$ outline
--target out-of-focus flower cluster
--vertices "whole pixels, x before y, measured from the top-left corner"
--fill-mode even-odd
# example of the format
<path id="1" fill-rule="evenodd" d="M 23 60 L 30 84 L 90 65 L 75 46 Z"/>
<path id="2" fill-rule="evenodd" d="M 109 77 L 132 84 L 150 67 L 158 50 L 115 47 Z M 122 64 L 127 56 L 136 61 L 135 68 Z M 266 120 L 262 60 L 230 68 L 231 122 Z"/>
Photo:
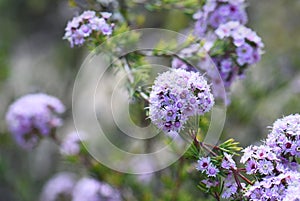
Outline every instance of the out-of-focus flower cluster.
<path id="1" fill-rule="evenodd" d="M 80 153 L 81 144 L 81 140 L 79 136 L 79 133 L 75 132 L 71 132 L 73 133 L 70 133 L 65 137 L 60 145 L 60 151 L 62 155 L 68 156 L 72 156 L 76 155 Z"/>
<path id="2" fill-rule="evenodd" d="M 214 104 L 214 99 L 210 91 L 210 88 L 203 76 L 195 72 L 190 72 L 180 69 L 175 69 L 175 70 L 164 72 L 157 77 L 151 90 L 149 101 L 149 116 L 153 123 L 160 129 L 172 135 L 172 132 L 178 133 L 184 126 L 184 125 L 190 116 L 198 115 L 202 115 L 210 110 Z"/>
<path id="3" fill-rule="evenodd" d="M 112 14 L 107 12 L 101 12 L 101 17 L 98 17 L 96 12 L 88 10 L 89 11 L 85 11 L 80 15 L 78 16 L 73 18 L 72 20 L 68 22 L 67 26 L 65 29 L 65 34 L 63 38 L 69 41 L 71 46 L 71 47 L 78 46 L 82 45 L 93 33 L 95 38 L 101 35 L 107 36 L 111 35 L 113 30 L 114 24 L 110 24 L 108 21 Z"/>
<path id="4" fill-rule="evenodd" d="M 230 21 L 236 21 L 241 23 L 242 24 L 246 24 L 248 20 L 247 13 L 246 15 L 244 0 L 211 0 L 207 0 L 205 4 L 202 8 L 201 10 L 194 14 L 194 19 L 197 20 L 195 24 L 195 32 L 199 37 L 203 37 L 205 36 L 208 29 L 215 29 L 219 27 L 219 25 L 226 23 Z"/>
<path id="5" fill-rule="evenodd" d="M 262 49 L 264 45 L 262 42 L 260 37 L 252 30 L 242 25 L 238 22 L 228 22 L 228 23 L 220 25 L 215 32 L 219 39 L 221 39 L 223 44 L 225 42 L 225 50 L 222 54 L 218 55 L 212 57 L 214 61 L 220 72 L 220 74 L 224 82 L 225 87 L 229 87 L 236 77 L 237 76 L 242 76 L 247 65 L 251 65 L 257 63 L 261 59 Z"/>
<path id="6" fill-rule="evenodd" d="M 122 200 L 121 195 L 119 191 L 108 184 L 99 181 L 93 178 L 87 177 L 82 178 L 77 181 L 76 177 L 73 173 L 63 172 L 56 175 L 47 182 L 44 187 L 41 196 L 40 201 L 56 201 L 60 200 L 71 201 L 120 201 Z"/>
<path id="7" fill-rule="evenodd" d="M 50 136 L 54 129 L 62 125 L 62 119 L 57 115 L 64 112 L 65 108 L 59 99 L 45 94 L 30 94 L 22 97 L 17 100 L 12 104 L 10 106 L 6 115 L 6 120 L 8 127 L 10 131 L 13 135 L 17 143 L 22 147 L 28 149 L 32 148 L 37 145 L 37 144 L 42 137 Z"/>
<path id="8" fill-rule="evenodd" d="M 215 0 L 207 0 L 203 8 L 193 15 L 196 20 L 194 35 L 202 41 L 198 45 L 198 47 L 194 44 L 189 47 L 182 50 L 179 55 L 182 59 L 174 58 L 172 65 L 173 68 L 183 68 L 187 70 L 195 71 L 197 68 L 206 71 L 209 78 L 213 85 L 213 92 L 215 96 L 222 98 L 227 97 L 222 90 L 223 85 L 219 83 L 223 81 L 226 91 L 229 92 L 231 84 L 238 78 L 244 77 L 245 70 L 250 66 L 260 61 L 264 45 L 260 37 L 252 30 L 246 27 L 247 17 L 245 10 L 246 5 L 244 0 L 235 1 Z M 194 60 L 198 58 L 197 65 L 193 67 L 182 60 L 189 60 L 190 59 Z M 212 68 L 210 62 L 215 64 L 215 68 Z M 228 104 L 229 100 L 225 103 Z"/>

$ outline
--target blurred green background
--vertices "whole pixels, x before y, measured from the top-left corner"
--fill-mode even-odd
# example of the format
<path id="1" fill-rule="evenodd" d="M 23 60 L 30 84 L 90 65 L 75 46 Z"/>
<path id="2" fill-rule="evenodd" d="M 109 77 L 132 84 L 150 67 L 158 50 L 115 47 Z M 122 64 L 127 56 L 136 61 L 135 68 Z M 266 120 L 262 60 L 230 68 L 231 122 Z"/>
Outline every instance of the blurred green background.
<path id="1" fill-rule="evenodd" d="M 73 83 L 77 72 L 88 51 L 84 48 L 70 48 L 68 42 L 63 40 L 64 28 L 68 20 L 72 18 L 78 10 L 69 6 L 67 1 L 55 0 L 0 0 L 0 7 L 0 31 L 0 145 L 0 201 L 29 201 L 38 200 L 39 194 L 45 181 L 55 173 L 67 169 L 71 170 L 76 167 L 69 167 L 59 155 L 58 148 L 53 142 L 46 140 L 36 149 L 30 152 L 24 151 L 16 145 L 7 131 L 4 119 L 8 105 L 15 99 L 24 94 L 32 92 L 45 92 L 58 97 L 66 104 L 68 110 L 65 116 L 66 126 L 58 131 L 63 134 L 72 130 L 71 99 Z M 252 0 L 248 2 L 249 26 L 261 36 L 265 44 L 265 52 L 260 63 L 249 70 L 245 79 L 236 82 L 232 89 L 232 102 L 227 111 L 227 118 L 222 139 L 232 137 L 241 142 L 242 147 L 258 142 L 268 133 L 269 128 L 276 119 L 286 115 L 300 112 L 300 0 L 284 0 Z M 151 13 L 139 5 L 135 11 L 145 17 L 145 23 L 142 27 L 160 27 L 179 31 L 187 26 L 189 22 L 187 17 L 179 11 L 174 10 Z M 190 189 L 185 193 L 200 200 L 204 200 L 203 195 L 195 187 Z M 150 186 L 148 192 L 155 192 Z"/>

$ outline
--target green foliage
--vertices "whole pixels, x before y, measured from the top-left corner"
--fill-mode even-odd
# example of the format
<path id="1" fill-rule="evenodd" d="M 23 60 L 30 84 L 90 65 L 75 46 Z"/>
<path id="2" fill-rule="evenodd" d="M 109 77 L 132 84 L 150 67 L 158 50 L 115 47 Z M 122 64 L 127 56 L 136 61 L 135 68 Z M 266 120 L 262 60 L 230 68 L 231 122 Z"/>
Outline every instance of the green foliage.
<path id="1" fill-rule="evenodd" d="M 234 155 L 238 155 L 237 152 L 238 152 L 243 148 L 238 146 L 240 143 L 235 141 L 235 140 L 231 138 L 226 141 L 222 143 L 218 146 L 221 151 Z"/>
<path id="2" fill-rule="evenodd" d="M 194 12 L 201 7 L 204 2 L 205 1 L 199 0 L 184 0 L 186 1 L 178 0 L 151 0 L 146 4 L 146 8 L 151 11 L 166 9 L 170 10 L 171 9 L 179 9 L 188 14 L 196 13 Z"/>

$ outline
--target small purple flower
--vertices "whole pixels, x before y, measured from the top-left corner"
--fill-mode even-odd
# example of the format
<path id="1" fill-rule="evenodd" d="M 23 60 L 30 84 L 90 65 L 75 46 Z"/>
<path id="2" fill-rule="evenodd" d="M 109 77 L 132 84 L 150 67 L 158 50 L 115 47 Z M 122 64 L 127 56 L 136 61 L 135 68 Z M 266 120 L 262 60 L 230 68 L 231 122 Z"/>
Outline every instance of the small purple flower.
<path id="1" fill-rule="evenodd" d="M 253 53 L 253 48 L 248 44 L 244 44 L 236 49 L 237 55 L 238 57 L 245 58 L 251 57 Z"/>
<path id="2" fill-rule="evenodd" d="M 72 44 L 79 46 L 83 44 L 85 42 L 84 35 L 84 34 L 80 29 L 75 31 L 74 32 L 72 37 L 73 41 L 72 39 Z"/>
<path id="3" fill-rule="evenodd" d="M 218 9 L 218 13 L 222 16 L 227 16 L 232 12 L 231 7 L 231 6 L 227 4 L 228 5 L 224 4 L 226 5 L 221 5 Z"/>
<path id="4" fill-rule="evenodd" d="M 272 173 L 274 169 L 273 163 L 267 160 L 262 160 L 258 162 L 258 170 L 261 174 L 266 175 L 272 174 Z"/>
<path id="5" fill-rule="evenodd" d="M 229 73 L 232 69 L 233 64 L 231 59 L 226 59 L 222 60 L 220 64 L 220 68 L 221 72 L 225 73 Z"/>
<path id="6" fill-rule="evenodd" d="M 217 12 L 213 12 L 209 18 L 208 21 L 210 25 L 214 28 L 216 28 L 221 24 L 225 23 L 226 19 L 225 17 L 221 15 Z"/>
<path id="7" fill-rule="evenodd" d="M 93 11 L 87 10 L 89 11 L 85 11 L 78 17 L 84 20 L 89 20 L 95 17 L 96 16 L 96 12 L 94 11 Z"/>
<path id="8" fill-rule="evenodd" d="M 102 18 L 94 17 L 96 18 L 93 18 L 91 19 L 89 24 L 93 30 L 98 31 L 100 31 L 102 26 L 106 24 L 106 21 Z"/>
<path id="9" fill-rule="evenodd" d="M 110 18 L 112 15 L 112 13 L 106 12 L 102 12 L 100 13 L 103 18 L 106 19 Z"/>
<path id="10" fill-rule="evenodd" d="M 268 147 L 263 145 L 255 147 L 256 148 L 254 157 L 258 159 L 264 159 L 268 156 L 268 152 L 270 151 Z"/>
<path id="11" fill-rule="evenodd" d="M 238 22 L 234 21 L 231 21 L 225 24 L 221 24 L 215 31 L 215 33 L 220 39 L 224 39 L 225 37 L 229 37 L 234 35 L 235 31 L 240 27 L 240 24 Z"/>
<path id="12" fill-rule="evenodd" d="M 246 164 L 246 173 L 248 174 L 252 174 L 256 173 L 258 168 L 257 166 L 257 162 L 254 160 L 249 160 Z"/>
<path id="13" fill-rule="evenodd" d="M 16 141 L 21 147 L 29 149 L 37 145 L 39 139 L 43 136 L 50 136 L 54 129 L 62 125 L 62 119 L 57 116 L 66 110 L 64 106 L 59 99 L 45 94 L 39 93 L 41 94 L 32 94 L 26 95 L 22 97 L 17 100 L 10 106 L 6 115 L 6 120 L 9 130 L 13 135 Z"/>
<path id="14" fill-rule="evenodd" d="M 219 169 L 215 166 L 216 165 L 210 164 L 207 169 L 206 172 L 209 177 L 216 177 L 217 173 L 219 173 Z"/>
<path id="15" fill-rule="evenodd" d="M 111 35 L 112 33 L 112 27 L 108 24 L 106 23 L 102 25 L 100 29 L 104 36 L 105 35 Z"/>
<path id="16" fill-rule="evenodd" d="M 92 32 L 91 28 L 87 25 L 83 24 L 82 26 L 81 24 L 80 30 L 82 34 L 84 37 L 88 37 L 91 33 Z"/>
<path id="17" fill-rule="evenodd" d="M 197 162 L 198 162 L 196 168 L 197 170 L 203 172 L 207 170 L 210 164 L 210 157 L 204 157 L 200 158 Z"/>
<path id="18" fill-rule="evenodd" d="M 249 146 L 241 151 L 244 153 L 242 157 L 241 158 L 240 162 L 243 163 L 244 163 L 253 157 L 254 150 L 253 150 L 252 146 Z"/>
<path id="19" fill-rule="evenodd" d="M 230 155 L 226 153 L 224 153 L 224 157 L 221 164 L 221 167 L 228 170 L 231 169 L 236 169 L 236 164 L 234 160 L 232 159 L 232 155 Z"/>

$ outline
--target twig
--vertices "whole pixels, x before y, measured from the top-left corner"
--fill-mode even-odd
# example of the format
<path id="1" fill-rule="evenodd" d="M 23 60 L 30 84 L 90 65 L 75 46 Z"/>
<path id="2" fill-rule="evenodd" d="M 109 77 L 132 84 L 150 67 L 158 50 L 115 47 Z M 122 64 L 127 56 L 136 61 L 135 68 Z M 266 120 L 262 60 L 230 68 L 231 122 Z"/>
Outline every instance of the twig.
<path id="1" fill-rule="evenodd" d="M 199 142 L 199 145 L 204 149 L 211 154 L 216 157 L 219 155 L 217 154 L 211 149 L 210 149 L 206 146 L 207 145 L 202 142 Z"/>
<path id="2" fill-rule="evenodd" d="M 239 172 L 237 172 L 238 176 L 240 177 L 249 184 L 252 185 L 253 185 L 253 182 L 252 182 L 247 178 Z"/>
<path id="3" fill-rule="evenodd" d="M 129 82 L 132 84 L 134 83 L 134 77 L 133 75 L 127 59 L 125 58 L 127 57 L 124 57 L 120 60 L 122 60 L 124 67 L 125 72 L 126 72 Z"/>
<path id="4" fill-rule="evenodd" d="M 243 189 L 243 188 L 237 176 L 238 172 L 236 170 L 232 169 L 235 181 L 237 184 L 239 189 Z"/>

